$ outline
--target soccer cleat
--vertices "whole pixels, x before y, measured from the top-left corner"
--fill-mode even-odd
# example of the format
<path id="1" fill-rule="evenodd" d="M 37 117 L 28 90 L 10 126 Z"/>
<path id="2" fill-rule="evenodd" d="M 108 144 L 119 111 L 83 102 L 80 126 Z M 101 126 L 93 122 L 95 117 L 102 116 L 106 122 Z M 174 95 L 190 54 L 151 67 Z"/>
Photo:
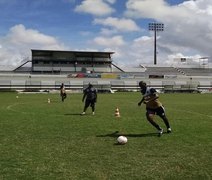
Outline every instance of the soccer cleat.
<path id="1" fill-rule="evenodd" d="M 81 115 L 85 115 L 85 112 L 82 112 Z"/>
<path id="2" fill-rule="evenodd" d="M 92 115 L 95 115 L 95 112 L 92 112 Z"/>
<path id="3" fill-rule="evenodd" d="M 167 131 L 167 133 L 171 133 L 171 128 L 168 128 Z"/>
<path id="4" fill-rule="evenodd" d="M 158 136 L 160 137 L 163 133 L 163 129 L 160 129 L 158 132 Z"/>

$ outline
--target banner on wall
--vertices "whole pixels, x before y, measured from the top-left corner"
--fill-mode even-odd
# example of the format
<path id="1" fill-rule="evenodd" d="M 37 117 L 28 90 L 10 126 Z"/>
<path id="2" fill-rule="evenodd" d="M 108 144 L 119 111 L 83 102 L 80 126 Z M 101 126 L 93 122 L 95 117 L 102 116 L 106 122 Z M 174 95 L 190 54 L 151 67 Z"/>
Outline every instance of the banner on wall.
<path id="1" fill-rule="evenodd" d="M 118 75 L 113 73 L 102 73 L 101 76 L 101 78 L 113 79 L 117 79 L 118 77 Z"/>

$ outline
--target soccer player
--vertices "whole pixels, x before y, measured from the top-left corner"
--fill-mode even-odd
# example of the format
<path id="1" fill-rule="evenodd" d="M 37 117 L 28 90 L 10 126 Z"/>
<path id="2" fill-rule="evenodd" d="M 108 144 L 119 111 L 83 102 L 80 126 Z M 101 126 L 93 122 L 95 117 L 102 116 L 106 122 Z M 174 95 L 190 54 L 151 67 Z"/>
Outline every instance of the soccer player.
<path id="1" fill-rule="evenodd" d="M 88 107 L 91 106 L 92 110 L 92 113 L 94 116 L 95 112 L 95 104 L 97 101 L 97 91 L 93 86 L 93 85 L 89 83 L 88 87 L 86 89 L 85 88 L 83 92 L 84 94 L 82 100 L 83 103 L 85 99 L 85 103 L 83 111 L 81 114 L 82 115 L 84 115 Z"/>
<path id="2" fill-rule="evenodd" d="M 64 83 L 62 83 L 60 87 L 60 95 L 61 97 L 63 103 L 65 98 L 66 99 L 67 96 Z"/>
<path id="3" fill-rule="evenodd" d="M 171 133 L 171 128 L 168 120 L 165 113 L 165 110 L 158 98 L 160 97 L 158 95 L 156 89 L 148 87 L 147 86 L 145 82 L 141 81 L 139 83 L 140 90 L 141 88 L 141 92 L 143 96 L 143 97 L 139 103 L 138 102 L 138 106 L 141 106 L 142 103 L 146 104 L 146 117 L 149 122 L 158 130 L 159 136 L 161 136 L 163 132 L 163 130 L 154 120 L 154 116 L 157 115 L 163 120 L 167 128 L 167 133 Z"/>

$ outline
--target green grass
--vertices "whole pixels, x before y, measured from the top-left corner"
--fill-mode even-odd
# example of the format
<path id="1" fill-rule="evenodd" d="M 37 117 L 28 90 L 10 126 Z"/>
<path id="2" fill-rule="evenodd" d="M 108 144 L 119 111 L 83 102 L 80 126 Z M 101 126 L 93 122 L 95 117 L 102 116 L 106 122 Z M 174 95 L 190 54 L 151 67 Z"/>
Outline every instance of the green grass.
<path id="1" fill-rule="evenodd" d="M 157 137 L 155 129 L 149 124 L 145 118 L 145 106 L 138 107 L 137 104 L 141 97 L 140 93 L 129 93 L 99 94 L 97 103 L 95 116 L 91 116 L 91 109 L 88 109 L 87 115 L 83 116 L 79 115 L 83 109 L 82 94 L 68 94 L 66 101 L 62 103 L 58 94 L 22 94 L 16 99 L 16 93 L 0 93 L 0 180 L 11 180 L 18 179 L 25 180 L 34 179 L 38 180 L 49 179 L 72 179 L 116 180 L 165 179 L 169 180 L 188 179 L 212 179 L 212 94 L 161 94 L 160 98 L 164 105 L 173 130 L 172 134 L 165 134 L 161 137 Z M 119 135 L 125 135 L 128 139 L 127 145 L 117 145 L 116 140 Z M 119 107 L 121 117 L 117 119 L 114 115 L 116 106 Z M 155 120 L 165 129 L 163 122 L 158 118 Z M 51 104 L 47 103 L 47 98 L 51 98 Z"/>

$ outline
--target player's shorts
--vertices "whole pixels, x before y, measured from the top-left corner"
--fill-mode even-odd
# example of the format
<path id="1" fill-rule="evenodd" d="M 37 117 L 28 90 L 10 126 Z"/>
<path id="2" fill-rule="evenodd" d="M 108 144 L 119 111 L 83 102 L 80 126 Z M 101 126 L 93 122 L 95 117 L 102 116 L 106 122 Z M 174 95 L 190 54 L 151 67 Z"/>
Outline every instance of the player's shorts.
<path id="1" fill-rule="evenodd" d="M 166 115 L 165 114 L 165 110 L 163 106 L 161 106 L 155 109 L 147 108 L 146 109 L 146 110 L 148 114 L 152 114 L 162 116 Z"/>
<path id="2" fill-rule="evenodd" d="M 91 106 L 91 107 L 95 105 L 96 100 L 94 99 L 88 100 L 90 99 L 86 99 L 85 104 L 86 107 Z"/>
<path id="3" fill-rule="evenodd" d="M 61 93 L 60 95 L 64 97 L 68 96 L 67 95 L 66 93 Z"/>

